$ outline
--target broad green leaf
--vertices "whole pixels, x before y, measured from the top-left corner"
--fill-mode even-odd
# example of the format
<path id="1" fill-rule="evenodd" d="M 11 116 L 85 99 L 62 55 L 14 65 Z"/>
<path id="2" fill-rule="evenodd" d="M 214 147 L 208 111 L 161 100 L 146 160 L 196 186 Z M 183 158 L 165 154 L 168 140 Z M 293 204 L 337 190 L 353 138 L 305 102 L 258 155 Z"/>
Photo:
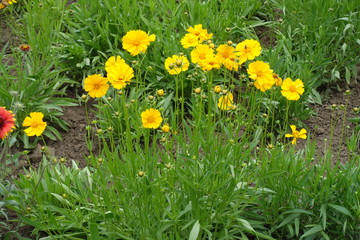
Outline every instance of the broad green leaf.
<path id="1" fill-rule="evenodd" d="M 352 216 L 350 212 L 344 207 L 339 205 L 329 204 L 327 205 L 338 211 L 341 213 L 342 213 L 352 218 Z"/>
<path id="2" fill-rule="evenodd" d="M 317 233 L 323 230 L 322 226 L 320 225 L 316 225 L 310 229 L 303 234 L 300 238 L 301 239 L 306 237 Z"/>
<path id="3" fill-rule="evenodd" d="M 199 221 L 200 220 L 197 220 L 194 225 L 191 231 L 189 236 L 189 240 L 196 240 L 198 237 L 200 230 L 200 226 L 201 228 Z"/>

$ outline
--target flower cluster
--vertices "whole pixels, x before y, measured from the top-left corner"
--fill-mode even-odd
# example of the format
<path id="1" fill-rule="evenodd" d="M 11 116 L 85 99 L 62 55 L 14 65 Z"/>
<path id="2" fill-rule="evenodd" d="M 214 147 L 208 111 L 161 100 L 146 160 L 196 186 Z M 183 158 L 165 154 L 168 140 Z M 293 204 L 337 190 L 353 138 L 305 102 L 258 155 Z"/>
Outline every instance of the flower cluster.
<path id="1" fill-rule="evenodd" d="M 197 64 L 204 71 L 209 71 L 213 69 L 218 69 L 222 66 L 231 71 L 238 71 L 241 64 L 248 60 L 252 60 L 261 54 L 261 47 L 258 41 L 251 39 L 245 40 L 238 44 L 234 47 L 232 42 L 229 41 L 227 44 L 222 44 L 217 47 L 215 53 L 215 46 L 211 39 L 213 34 L 208 33 L 207 29 L 203 29 L 201 23 L 187 29 L 187 34 L 181 39 L 181 43 L 184 48 L 194 47 L 190 54 L 192 63 Z M 172 67 L 169 70 L 168 64 L 164 63 L 166 68 L 170 74 L 178 74 L 182 71 L 173 71 Z M 170 61 L 169 58 L 165 61 Z"/>
<path id="2" fill-rule="evenodd" d="M 91 75 L 87 77 L 84 81 L 84 90 L 87 91 L 90 96 L 94 98 L 99 98 L 105 96 L 109 88 L 108 81 L 112 86 L 112 87 L 119 90 L 124 88 L 131 83 L 132 78 L 134 78 L 134 70 L 128 65 L 124 59 L 119 56 L 112 56 L 105 62 L 105 70 L 107 74 L 107 77 L 104 77 L 98 74 Z M 126 34 L 122 39 L 123 44 L 123 48 L 129 52 L 133 57 L 141 53 L 145 53 L 148 47 L 153 40 L 154 42 L 156 37 L 154 34 L 150 35 L 141 30 L 129 30 Z"/>

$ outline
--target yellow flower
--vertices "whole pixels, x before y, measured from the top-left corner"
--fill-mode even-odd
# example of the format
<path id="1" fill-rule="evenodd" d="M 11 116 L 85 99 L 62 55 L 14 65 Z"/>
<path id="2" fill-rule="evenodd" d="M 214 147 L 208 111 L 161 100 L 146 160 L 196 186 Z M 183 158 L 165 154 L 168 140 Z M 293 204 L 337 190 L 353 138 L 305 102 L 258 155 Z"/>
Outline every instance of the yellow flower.
<path id="1" fill-rule="evenodd" d="M 270 68 L 269 64 L 266 63 L 261 61 L 257 61 L 250 63 L 247 70 L 248 73 L 250 78 L 261 82 L 272 82 L 274 81 L 272 73 L 272 71 Z"/>
<path id="2" fill-rule="evenodd" d="M 232 71 L 233 70 L 238 71 L 238 69 L 241 64 L 241 63 L 235 52 L 235 48 L 226 44 L 222 44 L 216 49 L 217 53 L 216 52 L 216 57 L 219 63 L 225 66 L 228 70 Z"/>
<path id="3" fill-rule="evenodd" d="M 195 47 L 199 44 L 199 38 L 195 35 L 188 33 L 189 34 L 185 34 L 185 36 L 181 39 L 181 43 L 184 48 Z"/>
<path id="4" fill-rule="evenodd" d="M 187 70 L 189 66 L 189 62 L 187 58 L 184 56 L 173 55 L 172 57 L 168 57 L 165 61 L 165 67 L 166 69 L 171 75 L 175 75 L 181 73 L 179 72 L 185 71 Z"/>
<path id="5" fill-rule="evenodd" d="M 232 93 L 228 93 L 228 94 L 219 98 L 218 103 L 218 107 L 222 110 L 230 110 L 233 104 L 233 95 Z"/>
<path id="6" fill-rule="evenodd" d="M 290 127 L 292 131 L 292 134 L 285 134 L 285 137 L 289 138 L 291 137 L 293 138 L 292 142 L 293 146 L 295 143 L 296 145 L 297 139 L 298 138 L 306 139 L 307 138 L 306 133 L 308 132 L 304 129 L 302 129 L 299 131 L 296 130 L 296 126 L 295 125 L 291 125 Z"/>
<path id="7" fill-rule="evenodd" d="M 237 53 L 236 53 L 240 58 L 240 62 L 242 63 L 247 61 L 248 60 L 252 60 L 256 57 L 260 55 L 261 51 L 261 47 L 259 42 L 255 40 L 251 39 L 247 39 L 238 44 L 237 43 L 236 49 Z"/>
<path id="8" fill-rule="evenodd" d="M 164 96 L 165 93 L 163 89 L 158 89 L 160 90 L 156 90 L 158 91 L 156 92 L 158 96 L 162 97 L 160 96 Z"/>
<path id="9" fill-rule="evenodd" d="M 205 60 L 201 61 L 199 64 L 201 67 L 203 71 L 209 71 L 213 69 L 219 69 L 221 66 L 219 62 L 217 57 L 213 54 L 211 55 L 206 56 Z"/>
<path id="10" fill-rule="evenodd" d="M 131 30 L 126 33 L 126 34 L 122 39 L 123 44 L 123 48 L 129 52 L 133 56 L 137 56 L 140 52 L 145 53 L 147 49 L 150 44 L 150 42 L 155 41 L 156 36 L 154 34 L 150 35 L 149 35 L 145 32 L 141 30 Z"/>
<path id="11" fill-rule="evenodd" d="M 277 74 L 273 73 L 273 76 L 275 83 L 276 86 L 281 86 L 283 81 L 282 80 Z"/>
<path id="12" fill-rule="evenodd" d="M 112 67 L 108 69 L 108 73 L 107 76 L 109 81 L 115 89 L 120 89 L 124 88 L 127 84 L 130 84 L 131 80 L 134 76 L 134 72 L 132 68 L 127 64 L 123 62 L 119 61 L 118 62 L 114 62 Z"/>
<path id="13" fill-rule="evenodd" d="M 161 128 L 162 132 L 167 133 L 169 132 L 171 128 L 170 128 L 169 124 L 165 123 L 167 124 L 164 124 Z"/>
<path id="14" fill-rule="evenodd" d="M 142 122 L 142 126 L 145 128 L 151 128 L 155 129 L 159 127 L 163 119 L 162 119 L 160 111 L 156 109 L 151 108 L 146 110 L 141 113 Z"/>
<path id="15" fill-rule="evenodd" d="M 33 135 L 39 136 L 43 133 L 47 125 L 47 123 L 43 121 L 43 117 L 44 117 L 43 113 L 39 112 L 32 112 L 31 114 L 30 112 L 30 117 L 26 117 L 24 120 L 22 125 L 25 127 L 29 127 L 28 128 L 24 130 L 27 136 L 35 136 Z"/>
<path id="16" fill-rule="evenodd" d="M 189 27 L 187 30 L 189 33 L 197 37 L 200 43 L 204 41 L 212 38 L 213 34 L 209 34 L 207 30 L 202 28 L 202 24 L 198 24 L 193 27 Z"/>
<path id="17" fill-rule="evenodd" d="M 205 57 L 211 56 L 214 54 L 213 49 L 211 49 L 208 45 L 202 44 L 198 44 L 191 52 L 191 61 L 194 63 L 199 63 L 199 64 L 207 58 Z"/>
<path id="18" fill-rule="evenodd" d="M 267 90 L 268 90 L 273 86 L 274 82 L 264 81 L 255 81 L 254 84 L 255 87 L 261 91 L 264 92 Z"/>
<path id="19" fill-rule="evenodd" d="M 109 72 L 109 70 L 115 67 L 116 67 L 115 63 L 125 63 L 125 60 L 123 59 L 119 56 L 113 56 L 111 57 L 107 60 L 105 64 L 105 68 L 106 72 Z"/>
<path id="20" fill-rule="evenodd" d="M 281 87 L 282 90 L 281 91 L 282 95 L 289 100 L 298 100 L 300 97 L 304 92 L 304 86 L 303 82 L 299 79 L 295 80 L 297 81 L 293 81 L 289 78 L 286 78 L 282 84 Z"/>
<path id="21" fill-rule="evenodd" d="M 235 59 L 236 57 L 235 50 L 236 49 L 226 44 L 222 44 L 221 46 L 220 44 L 216 50 L 217 51 L 216 56 L 217 56 L 220 63 L 222 64 L 227 60 L 231 59 Z"/>
<path id="22" fill-rule="evenodd" d="M 220 93 L 222 89 L 221 90 L 221 86 L 217 85 L 214 87 L 214 92 L 216 93 Z"/>
<path id="23" fill-rule="evenodd" d="M 85 91 L 87 91 L 91 97 L 95 98 L 99 98 L 105 95 L 109 87 L 108 83 L 107 85 L 108 80 L 100 75 L 99 74 L 95 74 L 87 77 L 84 81 L 84 87 Z"/>

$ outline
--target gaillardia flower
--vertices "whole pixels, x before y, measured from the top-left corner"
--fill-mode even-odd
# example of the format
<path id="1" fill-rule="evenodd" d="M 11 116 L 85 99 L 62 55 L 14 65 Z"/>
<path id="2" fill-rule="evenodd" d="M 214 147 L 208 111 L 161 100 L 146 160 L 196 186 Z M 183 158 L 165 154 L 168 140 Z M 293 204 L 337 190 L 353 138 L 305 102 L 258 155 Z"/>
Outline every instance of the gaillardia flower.
<path id="1" fill-rule="evenodd" d="M 251 39 L 247 39 L 238 44 L 237 43 L 236 49 L 237 53 L 236 53 L 239 58 L 241 63 L 248 61 L 246 60 L 251 60 L 255 59 L 255 57 L 259 56 L 261 52 L 261 47 L 259 42 L 255 40 Z"/>
<path id="2" fill-rule="evenodd" d="M 141 30 L 131 30 L 126 33 L 126 34 L 122 39 L 123 44 L 123 48 L 129 52 L 132 56 L 136 56 L 140 53 L 145 53 L 147 49 L 150 44 L 150 42 L 155 41 L 156 36 L 154 34 L 150 35 L 149 35 L 145 32 Z"/>
<path id="3" fill-rule="evenodd" d="M 232 93 L 228 93 L 227 95 L 220 97 L 218 101 L 218 105 L 219 109 L 224 110 L 230 110 L 233 104 L 233 95 Z"/>
<path id="4" fill-rule="evenodd" d="M 162 119 L 160 111 L 156 109 L 151 108 L 146 110 L 141 113 L 142 122 L 142 126 L 145 128 L 151 128 L 155 129 L 159 127 L 163 119 Z"/>
<path id="5" fill-rule="evenodd" d="M 43 113 L 39 112 L 32 112 L 31 114 L 30 112 L 30 117 L 26 117 L 24 120 L 22 125 L 25 127 L 29 127 L 24 130 L 24 132 L 25 132 L 27 136 L 40 136 L 44 131 L 47 125 L 47 123 L 43 121 L 43 117 L 44 117 Z"/>
<path id="6" fill-rule="evenodd" d="M 168 57 L 165 61 L 165 67 L 168 72 L 172 75 L 180 74 L 180 72 L 185 71 L 187 70 L 189 66 L 189 62 L 187 58 L 185 56 L 173 55 L 172 57 Z"/>
<path id="7" fill-rule="evenodd" d="M 306 133 L 308 132 L 304 129 L 302 129 L 299 131 L 296 130 L 296 126 L 295 125 L 291 125 L 290 127 L 292 131 L 292 134 L 285 134 L 285 137 L 289 138 L 291 137 L 293 138 L 292 142 L 293 146 L 295 143 L 296 145 L 297 139 L 298 138 L 306 139 L 307 138 Z"/>
<path id="8" fill-rule="evenodd" d="M 281 92 L 283 96 L 289 100 L 293 100 L 295 101 L 299 99 L 300 97 L 304 92 L 304 86 L 303 82 L 299 79 L 295 80 L 297 81 L 293 81 L 289 78 L 286 78 L 283 82 L 281 86 Z"/>
<path id="9" fill-rule="evenodd" d="M 105 95 L 109 87 L 108 83 L 107 85 L 108 80 L 100 75 L 101 74 L 95 74 L 87 77 L 84 81 L 84 87 L 85 91 L 87 91 L 91 97 L 95 98 L 99 98 Z"/>
<path id="10" fill-rule="evenodd" d="M 30 45 L 26 44 L 21 44 L 19 47 L 20 50 L 24 52 L 27 52 L 31 50 L 31 49 Z"/>
<path id="11" fill-rule="evenodd" d="M 0 107 L 0 139 L 2 139 L 6 138 L 9 133 L 15 128 L 15 121 L 14 114 L 10 111 L 6 110 L 4 107 Z"/>

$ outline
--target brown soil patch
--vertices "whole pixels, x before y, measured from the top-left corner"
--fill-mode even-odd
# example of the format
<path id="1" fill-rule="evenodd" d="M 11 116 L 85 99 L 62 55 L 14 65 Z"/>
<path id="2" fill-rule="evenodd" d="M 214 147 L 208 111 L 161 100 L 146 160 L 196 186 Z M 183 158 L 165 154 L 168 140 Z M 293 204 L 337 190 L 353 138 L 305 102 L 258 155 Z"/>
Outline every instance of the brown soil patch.
<path id="1" fill-rule="evenodd" d="M 333 89 L 323 98 L 323 105 L 318 105 L 312 106 L 317 115 L 305 121 L 309 134 L 310 132 L 311 139 L 316 141 L 317 151 L 318 156 L 322 158 L 328 149 L 332 149 L 333 153 L 332 160 L 334 164 L 339 161 L 346 163 L 351 155 L 348 150 L 347 145 L 347 140 L 352 134 L 356 126 L 356 123 L 349 122 L 349 119 L 360 116 L 353 111 L 354 108 L 360 108 L 360 83 L 354 82 L 349 89 L 351 92 L 350 96 L 345 94 L 346 89 L 339 90 Z M 359 141 L 357 150 L 359 154 L 360 147 Z M 336 108 L 331 107 L 336 104 Z"/>

